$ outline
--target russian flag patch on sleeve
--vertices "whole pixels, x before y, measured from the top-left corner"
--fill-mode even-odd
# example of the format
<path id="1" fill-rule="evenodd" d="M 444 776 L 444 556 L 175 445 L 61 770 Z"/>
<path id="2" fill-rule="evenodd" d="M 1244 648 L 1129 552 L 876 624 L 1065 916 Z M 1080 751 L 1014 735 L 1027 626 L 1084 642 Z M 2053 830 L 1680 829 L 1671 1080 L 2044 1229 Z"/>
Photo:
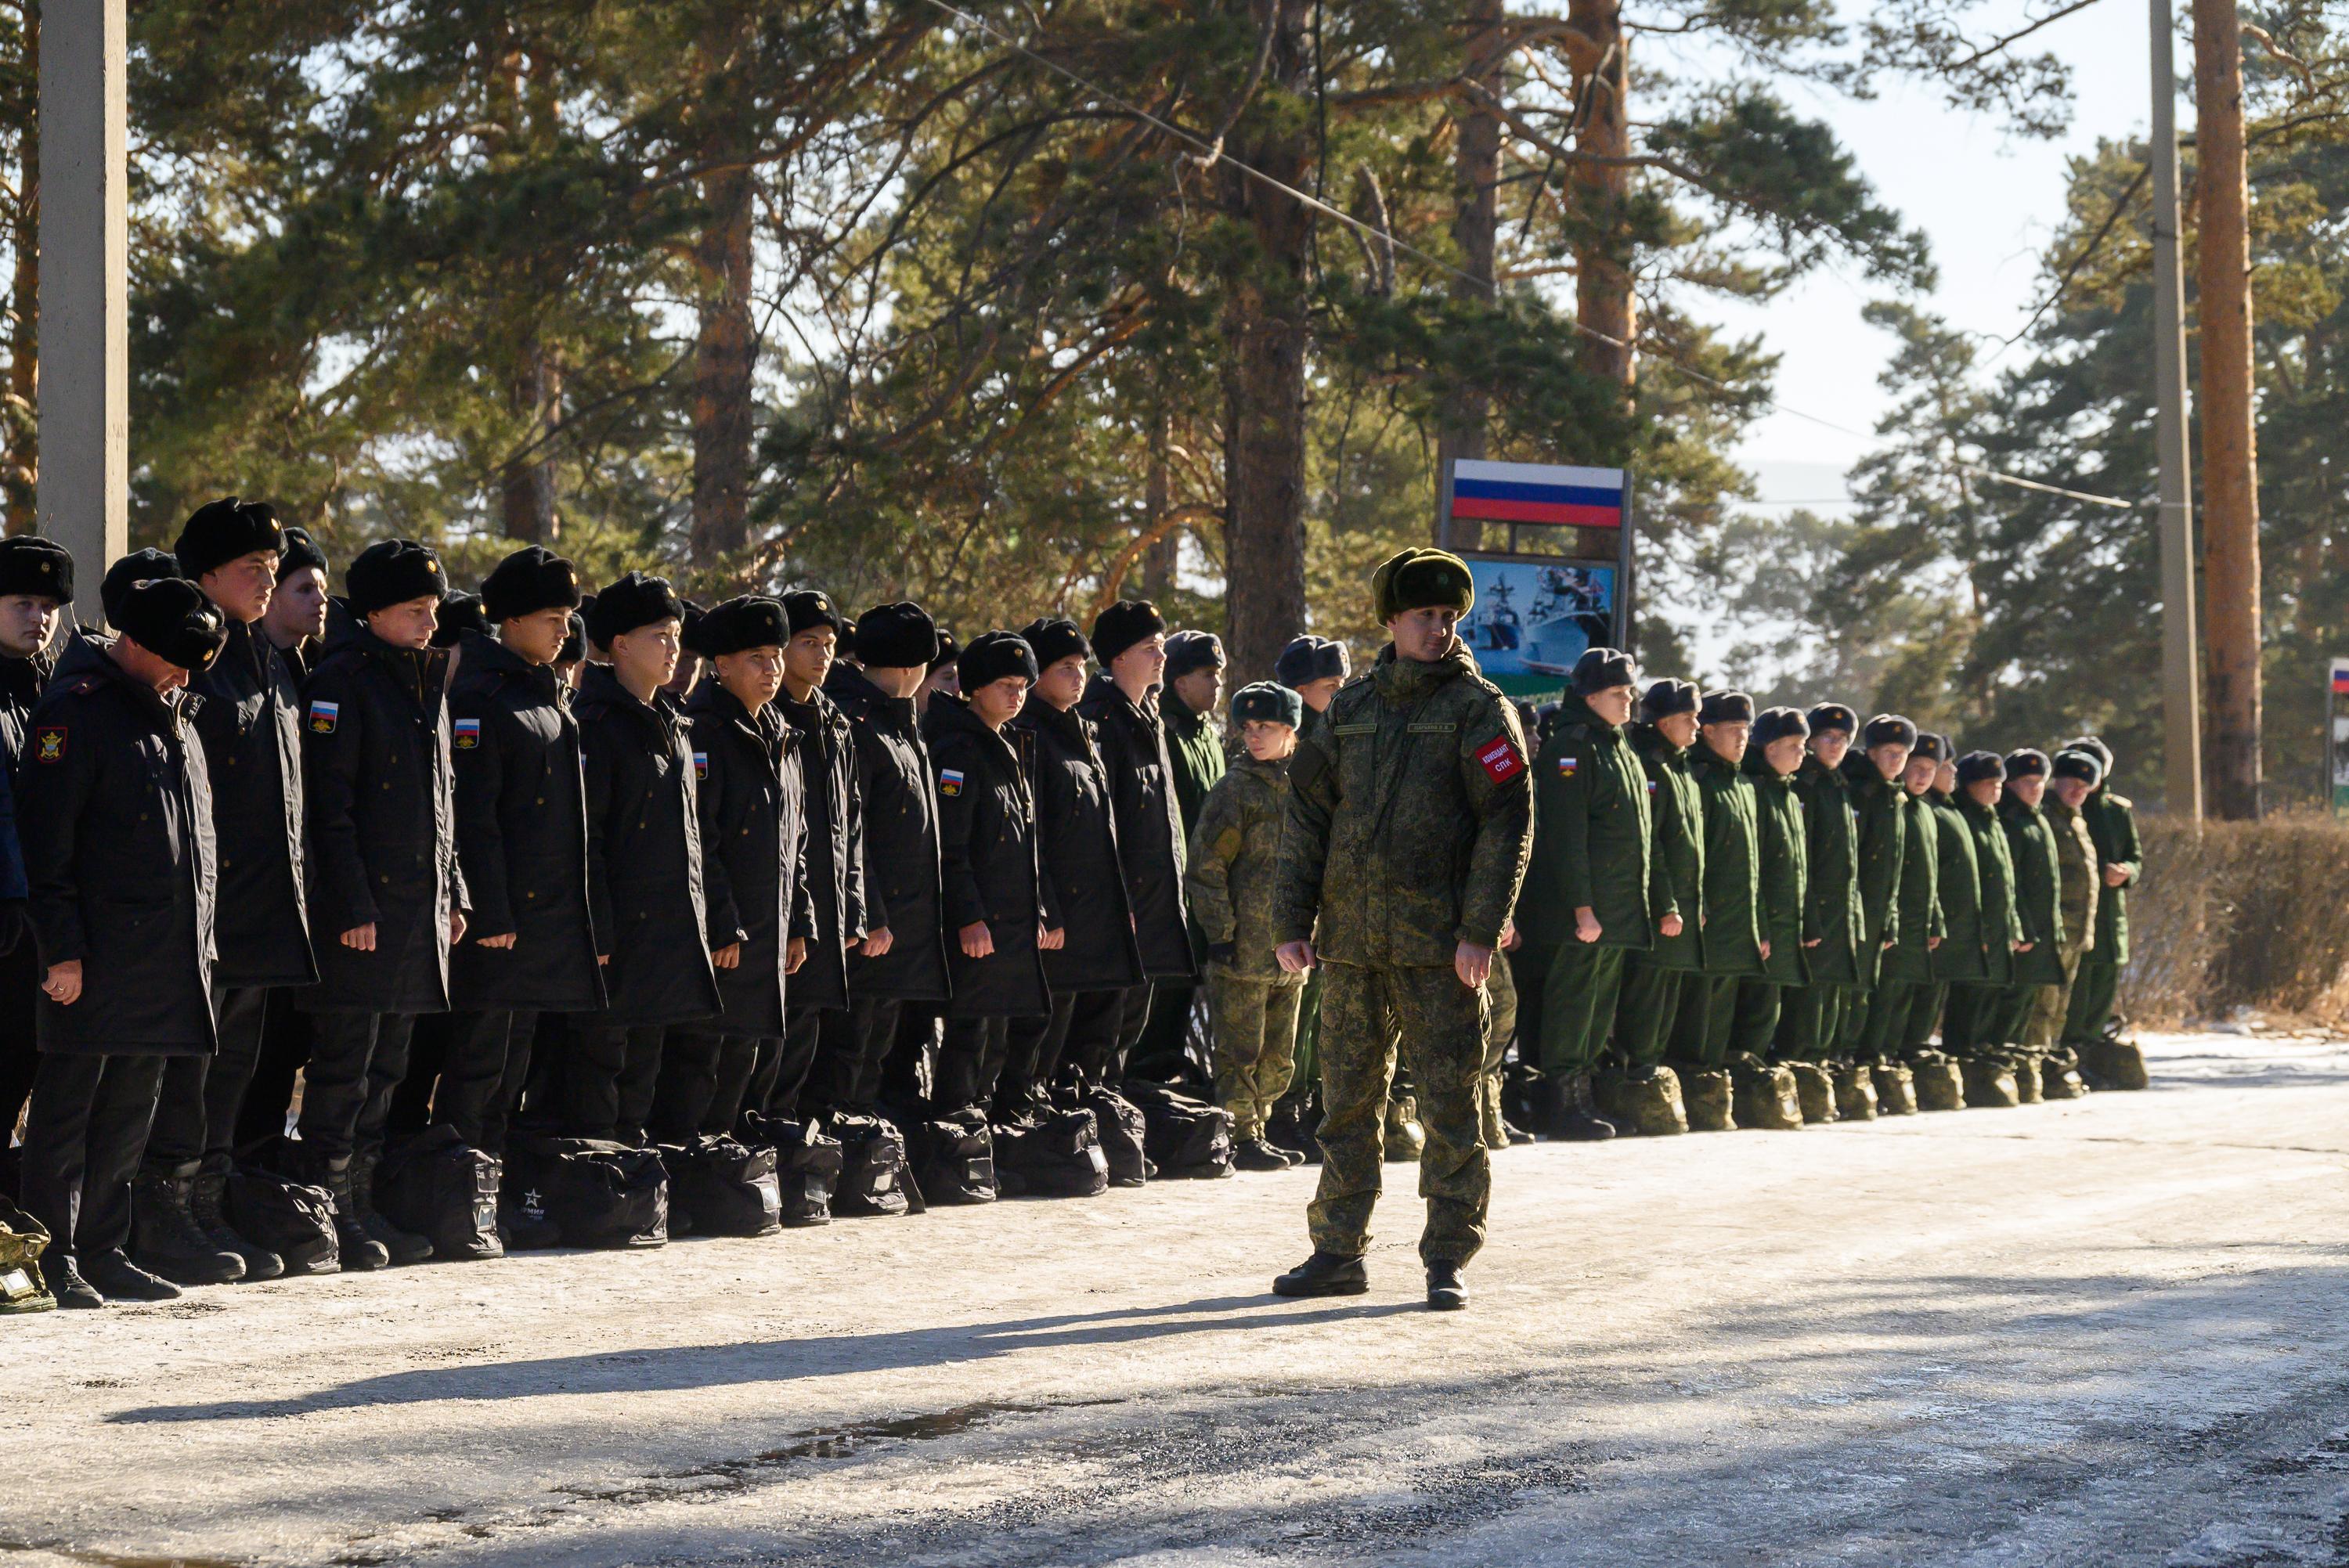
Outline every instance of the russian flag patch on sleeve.
<path id="1" fill-rule="evenodd" d="M 481 728 L 481 719 L 475 718 L 460 718 L 453 721 L 452 729 L 454 748 L 460 750 L 474 749 L 480 746 Z"/>
<path id="2" fill-rule="evenodd" d="M 960 769 L 942 769 L 937 777 L 940 794 L 947 797 L 958 797 L 964 788 L 965 775 Z"/>
<path id="3" fill-rule="evenodd" d="M 307 727 L 312 733 L 331 734 L 336 730 L 339 710 L 338 702 L 313 698 L 309 705 Z"/>
<path id="4" fill-rule="evenodd" d="M 1565 754 L 1557 758 L 1557 772 L 1558 777 L 1569 779 L 1576 775 L 1579 765 L 1579 758 L 1572 754 Z"/>
<path id="5" fill-rule="evenodd" d="M 1525 764 L 1514 742 L 1504 735 L 1476 751 L 1476 758 L 1494 783 L 1506 783 L 1524 771 Z"/>
<path id="6" fill-rule="evenodd" d="M 709 754 L 705 751 L 693 751 L 692 756 L 693 765 L 697 779 L 706 779 L 709 772 Z"/>

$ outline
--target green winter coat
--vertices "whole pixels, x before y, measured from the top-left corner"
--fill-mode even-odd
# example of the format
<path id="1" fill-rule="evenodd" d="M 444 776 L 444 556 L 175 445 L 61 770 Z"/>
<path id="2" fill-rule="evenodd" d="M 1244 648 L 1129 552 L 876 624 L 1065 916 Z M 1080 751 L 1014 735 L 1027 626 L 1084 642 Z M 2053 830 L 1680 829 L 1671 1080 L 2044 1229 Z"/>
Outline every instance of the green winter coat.
<path id="1" fill-rule="evenodd" d="M 1939 892 L 1938 816 L 1923 794 L 1912 794 L 1896 782 L 1903 821 L 1901 868 L 1896 904 L 1899 934 L 1894 946 L 1883 953 L 1881 974 L 1883 979 L 1925 984 L 1933 980 L 1931 939 L 1947 937 Z"/>
<path id="2" fill-rule="evenodd" d="M 1759 848 L 1757 882 L 1763 934 L 1772 947 L 1763 970 L 1765 979 L 1783 985 L 1806 985 L 1812 981 L 1812 969 L 1805 941 L 1819 933 L 1812 920 L 1816 911 L 1808 895 L 1808 855 L 1806 804 L 1793 775 L 1782 776 L 1768 765 L 1760 746 L 1748 750 L 1741 769 L 1754 789 Z"/>
<path id="3" fill-rule="evenodd" d="M 1532 795 L 1518 719 L 1508 699 L 1482 676 L 1464 645 L 1456 643 L 1444 658 L 1430 663 L 1399 660 L 1388 646 L 1369 670 L 1342 686 L 1321 725 L 1301 742 L 1289 765 L 1290 795 L 1278 854 L 1274 934 L 1278 942 L 1317 939 L 1320 955 L 1333 962 L 1369 966 L 1451 966 L 1459 942 L 1496 946 L 1526 875 L 1532 829 Z"/>
<path id="4" fill-rule="evenodd" d="M 1982 874 L 1973 834 L 1955 799 L 1934 789 L 1924 798 L 1933 820 L 1935 858 L 1937 861 L 1936 896 L 1945 929 L 1942 944 L 1930 954 L 1930 974 L 1937 982 L 1985 982 L 1991 977 L 1983 950 L 1982 893 Z"/>
<path id="5" fill-rule="evenodd" d="M 1276 960 L 1274 903 L 1279 844 L 1290 793 L 1288 759 L 1259 761 L 1244 753 L 1207 793 L 1189 842 L 1185 885 L 1191 913 L 1210 948 L 1229 944 L 1235 949 L 1226 965 L 1234 974 L 1251 978 L 1276 979 L 1283 975 Z"/>
<path id="6" fill-rule="evenodd" d="M 1597 945 L 1646 950 L 1651 946 L 1655 912 L 1651 909 L 1652 836 L 1646 774 L 1622 729 L 1601 723 L 1579 698 L 1569 696 L 1561 706 L 1535 764 L 1536 823 L 1528 892 L 1517 923 L 1527 944 L 1546 949 L 1575 939 L 1577 908 L 1590 907 L 1602 930 Z"/>
<path id="7" fill-rule="evenodd" d="M 2100 785 L 2087 799 L 2083 808 L 2099 860 L 2096 940 L 2082 962 L 2117 967 L 2127 963 L 2129 955 L 2128 896 L 2142 872 L 2143 852 L 2132 800 Z M 2127 878 L 2118 888 L 2103 885 L 2101 864 L 2120 865 Z"/>
<path id="8" fill-rule="evenodd" d="M 1855 985 L 1872 979 L 1876 968 L 1871 958 L 1863 970 L 1857 949 L 1866 932 L 1859 889 L 1857 820 L 1847 774 L 1826 768 L 1815 755 L 1807 758 L 1793 776 L 1793 788 L 1803 802 L 1807 861 L 1806 879 L 1806 939 L 1816 938 L 1819 944 L 1807 950 L 1807 965 L 1814 984 Z"/>
<path id="9" fill-rule="evenodd" d="M 1186 836 L 1195 829 L 1206 795 L 1226 772 L 1226 758 L 1222 740 L 1212 717 L 1194 714 L 1169 685 L 1159 692 L 1159 706 L 1180 819 Z"/>
<path id="10" fill-rule="evenodd" d="M 1701 738 L 1688 751 L 1688 767 L 1702 797 L 1704 830 L 1702 893 L 1704 970 L 1708 975 L 1760 976 L 1764 970 L 1759 944 L 1765 939 L 1760 884 L 1760 842 L 1759 809 L 1754 782 L 1709 748 Z"/>
<path id="11" fill-rule="evenodd" d="M 1899 941 L 1899 895 L 1909 820 L 1905 789 L 1898 779 L 1885 779 L 1873 762 L 1855 746 L 1842 762 L 1853 812 L 1858 886 L 1862 920 L 1853 951 L 1862 984 L 1873 985 L 1879 977 L 1887 944 Z"/>
<path id="12" fill-rule="evenodd" d="M 2004 985 L 2019 982 L 2016 961 L 2024 955 L 2014 953 L 2013 943 L 2030 940 L 2020 913 L 2012 841 L 2002 822 L 2001 810 L 1981 805 L 1961 794 L 1955 806 L 1971 837 L 1978 876 L 1980 944 L 1985 973 L 1977 978 L 1989 985 Z"/>
<path id="13" fill-rule="evenodd" d="M 2013 863 L 2015 911 L 2033 950 L 2015 955 L 2013 985 L 2061 985 L 2064 980 L 2058 949 L 2064 934 L 2059 901 L 2060 870 L 2054 830 L 2043 809 L 2025 805 L 2011 793 L 2002 798 L 1997 810 Z"/>
<path id="14" fill-rule="evenodd" d="M 1629 742 L 1646 773 L 1651 832 L 1651 915 L 1656 924 L 1650 961 L 1663 968 L 1693 972 L 1704 969 L 1704 823 L 1701 793 L 1690 768 L 1691 749 L 1674 747 L 1653 724 L 1638 720 L 1628 727 Z M 1667 937 L 1661 931 L 1661 922 L 1674 913 L 1683 922 L 1680 935 Z"/>

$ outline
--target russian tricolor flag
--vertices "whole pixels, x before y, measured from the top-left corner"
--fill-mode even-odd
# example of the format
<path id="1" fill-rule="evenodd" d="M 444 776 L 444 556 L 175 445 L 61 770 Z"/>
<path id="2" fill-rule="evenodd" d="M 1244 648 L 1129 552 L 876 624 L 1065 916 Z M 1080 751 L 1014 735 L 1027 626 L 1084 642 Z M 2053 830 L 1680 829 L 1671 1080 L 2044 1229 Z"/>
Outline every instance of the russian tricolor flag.
<path id="1" fill-rule="evenodd" d="M 1620 528 L 1623 521 L 1625 473 L 1620 469 L 1463 459 L 1454 465 L 1452 515 L 1454 520 L 1567 525 L 1588 528 Z"/>
<path id="2" fill-rule="evenodd" d="M 2337 695 L 2349 695 L 2349 666 L 2335 665 L 2332 672 L 2332 691 Z"/>

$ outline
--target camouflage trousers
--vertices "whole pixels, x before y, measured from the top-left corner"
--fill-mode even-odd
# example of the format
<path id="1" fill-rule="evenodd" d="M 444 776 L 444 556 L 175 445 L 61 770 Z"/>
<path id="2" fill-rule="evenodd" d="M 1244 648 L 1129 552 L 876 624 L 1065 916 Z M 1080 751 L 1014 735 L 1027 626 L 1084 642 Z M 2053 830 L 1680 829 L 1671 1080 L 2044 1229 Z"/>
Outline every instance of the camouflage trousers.
<path id="1" fill-rule="evenodd" d="M 1488 1149 L 1507 1147 L 1503 1109 L 1503 1072 L 1505 1057 L 1516 1032 L 1519 1006 L 1512 965 L 1506 953 L 1496 951 L 1487 983 L 1488 1012 L 1478 1103 L 1481 1129 Z"/>
<path id="2" fill-rule="evenodd" d="M 2064 977 L 2063 984 L 2034 986 L 2026 1020 L 2021 1034 L 2022 1044 L 2033 1050 L 2051 1050 L 2064 1041 L 2070 994 L 2086 947 L 2085 943 L 2064 942 L 2058 944 L 2058 956 Z"/>
<path id="3" fill-rule="evenodd" d="M 1325 965 L 1319 1050 L 1325 1111 L 1318 1134 L 1324 1158 L 1319 1188 L 1308 1212 L 1310 1238 L 1317 1251 L 1354 1257 L 1369 1249 L 1371 1217 L 1381 1190 L 1385 1110 L 1399 1051 L 1414 1076 L 1426 1147 L 1418 1164 L 1419 1191 L 1427 1206 L 1420 1249 L 1423 1260 L 1465 1264 L 1483 1245 L 1490 1191 L 1489 1160 L 1480 1128 L 1479 1092 L 1486 1056 L 1487 995 L 1484 988 L 1467 989 L 1450 967 L 1374 967 L 1336 963 Z"/>
<path id="4" fill-rule="evenodd" d="M 1242 976 L 1222 964 L 1209 964 L 1206 974 L 1213 1030 L 1213 1065 L 1218 1100 L 1233 1118 L 1235 1138 L 1243 1140 L 1261 1136 L 1266 1120 L 1288 1087 L 1294 1069 L 1295 1039 L 1304 984 L 1302 975 Z"/>

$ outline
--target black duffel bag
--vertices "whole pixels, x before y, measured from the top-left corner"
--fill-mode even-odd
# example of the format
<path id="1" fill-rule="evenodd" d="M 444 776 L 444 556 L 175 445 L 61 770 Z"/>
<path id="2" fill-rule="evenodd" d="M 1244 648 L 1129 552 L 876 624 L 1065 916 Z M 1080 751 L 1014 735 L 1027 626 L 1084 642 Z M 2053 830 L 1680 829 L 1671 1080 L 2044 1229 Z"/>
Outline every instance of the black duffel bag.
<path id="1" fill-rule="evenodd" d="M 470 1146 L 453 1126 L 435 1124 L 388 1150 L 374 1180 L 373 1195 L 377 1209 L 395 1225 L 429 1240 L 435 1259 L 476 1261 L 502 1257 L 505 1252 L 498 1232 L 501 1167 L 497 1158 Z"/>
<path id="2" fill-rule="evenodd" d="M 832 1204 L 843 1172 L 843 1152 L 840 1140 L 825 1133 L 820 1120 L 801 1122 L 745 1111 L 740 1122 L 744 1142 L 770 1150 L 774 1153 L 781 1206 L 780 1220 L 784 1226 L 803 1227 L 828 1224 L 832 1216 Z"/>
<path id="3" fill-rule="evenodd" d="M 1097 1138 L 1106 1161 L 1109 1184 L 1121 1187 L 1140 1187 L 1157 1172 L 1147 1154 L 1145 1117 L 1141 1108 L 1121 1094 L 1088 1081 L 1080 1073 L 1072 1088 L 1062 1090 L 1059 1098 L 1068 1107 L 1090 1111 L 1095 1119 Z"/>
<path id="4" fill-rule="evenodd" d="M 992 1132 L 984 1112 L 968 1108 L 940 1118 L 925 1118 L 910 1125 L 912 1170 L 919 1188 L 929 1206 L 978 1204 L 993 1202 L 999 1193 L 994 1165 Z"/>
<path id="5" fill-rule="evenodd" d="M 225 1196 L 226 1217 L 239 1236 L 283 1258 L 286 1276 L 331 1274 L 340 1272 L 341 1265 L 331 1197 L 326 1191 L 281 1172 L 292 1158 L 293 1144 L 276 1139 L 254 1164 L 242 1163 L 228 1177 Z"/>
<path id="6" fill-rule="evenodd" d="M 508 1157 L 508 1180 L 538 1195 L 543 1214 L 556 1226 L 565 1244 L 589 1248 L 634 1248 L 663 1245 L 667 1241 L 667 1178 L 658 1152 L 611 1141 L 533 1134 L 515 1137 Z"/>
<path id="7" fill-rule="evenodd" d="M 1105 1192 L 1110 1182 L 1108 1167 L 1092 1111 L 1046 1109 L 1036 1113 L 1036 1124 L 999 1126 L 992 1130 L 993 1164 L 1000 1191 L 1007 1196 L 1093 1196 Z"/>
<path id="8" fill-rule="evenodd" d="M 1232 1119 L 1227 1111 L 1164 1084 L 1127 1080 L 1124 1092 L 1144 1113 L 1146 1149 L 1160 1175 L 1171 1178 L 1224 1178 L 1233 1174 Z"/>
<path id="9" fill-rule="evenodd" d="M 780 1230 L 782 1207 L 776 1150 L 767 1147 L 748 1147 L 730 1137 L 703 1135 L 682 1146 L 665 1147 L 659 1151 L 670 1181 L 672 1210 L 690 1216 L 694 1234 L 756 1238 Z"/>
<path id="10" fill-rule="evenodd" d="M 893 1122 L 878 1116 L 843 1114 L 833 1117 L 828 1127 L 842 1149 L 842 1167 L 833 1202 L 833 1212 L 846 1218 L 907 1214 L 912 1205 L 905 1179 L 908 1164 L 907 1142 Z"/>

